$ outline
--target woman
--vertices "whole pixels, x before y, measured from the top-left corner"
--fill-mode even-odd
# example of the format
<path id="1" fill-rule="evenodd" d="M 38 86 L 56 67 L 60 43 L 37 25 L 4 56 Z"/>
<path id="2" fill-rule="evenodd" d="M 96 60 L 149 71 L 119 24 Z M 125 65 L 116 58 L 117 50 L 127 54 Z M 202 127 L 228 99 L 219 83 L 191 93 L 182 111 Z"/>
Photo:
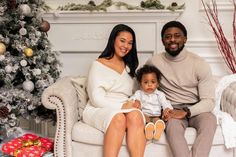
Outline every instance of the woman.
<path id="1" fill-rule="evenodd" d="M 128 102 L 128 99 L 132 94 L 134 82 L 133 79 L 135 75 L 135 71 L 138 65 L 138 59 L 137 55 L 135 33 L 129 26 L 122 24 L 118 24 L 113 29 L 110 35 L 107 45 L 105 49 L 96 61 L 93 62 L 89 72 L 87 89 L 89 97 L 89 101 L 83 113 L 83 118 L 84 122 L 104 132 L 105 133 L 103 155 L 105 157 L 117 157 L 124 137 L 126 133 L 126 143 L 130 156 L 135 157 L 143 157 L 146 141 L 144 131 L 144 124 L 145 120 L 143 115 L 139 109 L 140 106 L 135 106 L 133 102 Z"/>

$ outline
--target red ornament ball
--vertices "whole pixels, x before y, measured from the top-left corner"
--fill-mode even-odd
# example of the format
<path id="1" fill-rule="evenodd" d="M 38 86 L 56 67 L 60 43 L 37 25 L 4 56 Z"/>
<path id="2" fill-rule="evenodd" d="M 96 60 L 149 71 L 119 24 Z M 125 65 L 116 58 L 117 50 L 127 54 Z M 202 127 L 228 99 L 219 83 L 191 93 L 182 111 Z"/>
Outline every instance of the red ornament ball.
<path id="1" fill-rule="evenodd" d="M 40 27 L 40 31 L 45 32 L 46 32 L 50 29 L 50 25 L 48 21 L 44 20 L 43 19 L 42 24 L 41 22 L 39 29 Z"/>

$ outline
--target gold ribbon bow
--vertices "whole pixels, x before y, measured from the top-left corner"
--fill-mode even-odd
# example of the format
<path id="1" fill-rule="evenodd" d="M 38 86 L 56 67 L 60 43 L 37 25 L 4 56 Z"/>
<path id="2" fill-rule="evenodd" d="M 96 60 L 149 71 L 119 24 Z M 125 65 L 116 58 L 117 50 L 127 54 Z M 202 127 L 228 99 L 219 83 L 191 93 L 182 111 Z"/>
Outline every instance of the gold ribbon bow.
<path id="1" fill-rule="evenodd" d="M 19 139 L 22 141 L 22 145 L 19 149 L 15 150 L 13 155 L 15 156 L 13 157 L 17 157 L 17 155 L 21 152 L 23 148 L 27 148 L 33 146 L 43 147 L 44 148 L 48 151 L 48 149 L 46 147 L 42 146 L 42 144 L 40 140 L 39 141 L 40 137 L 36 138 L 38 139 L 33 140 L 29 140 Z"/>

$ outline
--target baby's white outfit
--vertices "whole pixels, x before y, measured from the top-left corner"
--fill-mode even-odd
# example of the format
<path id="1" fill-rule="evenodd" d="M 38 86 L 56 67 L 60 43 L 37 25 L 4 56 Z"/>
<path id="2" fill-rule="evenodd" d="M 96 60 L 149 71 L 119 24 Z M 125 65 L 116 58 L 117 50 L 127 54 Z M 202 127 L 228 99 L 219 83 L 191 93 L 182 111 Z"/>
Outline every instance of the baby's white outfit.
<path id="1" fill-rule="evenodd" d="M 168 108 L 173 109 L 173 107 L 171 105 L 170 101 L 167 100 L 164 93 L 156 89 L 153 93 L 149 94 L 141 90 L 137 90 L 134 95 L 129 99 L 134 100 L 139 100 L 141 104 L 141 108 L 143 113 L 149 116 L 159 116 L 161 115 L 161 111 L 162 107 L 164 109 Z"/>

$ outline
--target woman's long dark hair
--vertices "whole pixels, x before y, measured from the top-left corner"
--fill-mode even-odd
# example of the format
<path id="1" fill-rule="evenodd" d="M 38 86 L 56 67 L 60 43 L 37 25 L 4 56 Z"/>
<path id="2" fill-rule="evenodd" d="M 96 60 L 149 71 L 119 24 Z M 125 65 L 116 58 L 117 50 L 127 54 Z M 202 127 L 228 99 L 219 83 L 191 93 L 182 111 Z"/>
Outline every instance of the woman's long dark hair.
<path id="1" fill-rule="evenodd" d="M 138 66 L 139 63 L 137 55 L 136 43 L 136 39 L 135 34 L 133 30 L 133 29 L 126 25 L 122 24 L 118 24 L 113 28 L 109 37 L 108 42 L 105 49 L 104 50 L 99 57 L 100 58 L 105 58 L 110 59 L 114 56 L 115 50 L 114 45 L 116 37 L 118 36 L 120 32 L 128 32 L 132 34 L 133 39 L 132 48 L 128 54 L 123 57 L 123 59 L 126 65 L 128 66 L 130 70 L 129 75 L 132 77 L 136 76 L 135 75 L 135 71 Z"/>

